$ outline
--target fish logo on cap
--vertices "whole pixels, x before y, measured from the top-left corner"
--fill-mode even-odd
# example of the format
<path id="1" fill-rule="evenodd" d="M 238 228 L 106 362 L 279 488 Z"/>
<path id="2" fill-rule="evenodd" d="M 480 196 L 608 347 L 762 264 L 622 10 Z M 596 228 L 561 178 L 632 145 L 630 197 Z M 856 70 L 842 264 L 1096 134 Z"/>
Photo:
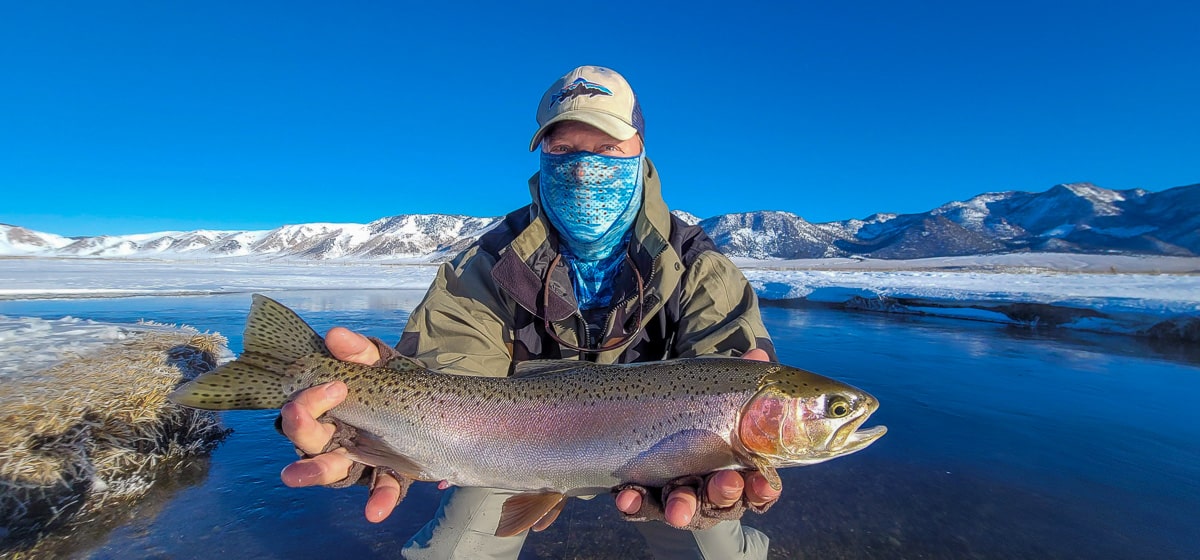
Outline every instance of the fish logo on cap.
<path id="1" fill-rule="evenodd" d="M 592 97 L 598 95 L 612 96 L 613 92 L 608 88 L 598 83 L 592 82 L 580 77 L 570 84 L 564 87 L 552 95 L 550 103 L 551 108 L 555 103 L 561 103 L 576 97 L 585 96 Z"/>

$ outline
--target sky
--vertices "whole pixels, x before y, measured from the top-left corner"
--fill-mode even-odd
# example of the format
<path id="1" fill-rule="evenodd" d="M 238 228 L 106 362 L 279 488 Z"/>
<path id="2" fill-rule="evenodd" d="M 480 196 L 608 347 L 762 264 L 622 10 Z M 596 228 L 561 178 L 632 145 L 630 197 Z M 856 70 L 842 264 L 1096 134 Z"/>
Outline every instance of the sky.
<path id="1" fill-rule="evenodd" d="M 528 203 L 527 178 L 537 170 L 538 158 L 527 150 L 537 103 L 550 83 L 580 64 L 604 65 L 623 73 L 637 93 L 646 118 L 646 151 L 659 170 L 668 206 L 704 217 L 757 210 L 787 210 L 815 223 L 865 217 L 878 212 L 913 213 L 995 190 L 1043 191 L 1058 183 L 1090 182 L 1106 188 L 1161 190 L 1200 182 L 1200 4 L 1179 1 L 839 2 L 538 3 L 514 1 L 411 6 L 404 2 L 114 2 L 9 2 L 0 11 L 0 222 L 68 236 L 202 229 L 261 229 L 306 222 L 365 222 L 397 214 L 432 213 L 497 216 Z"/>

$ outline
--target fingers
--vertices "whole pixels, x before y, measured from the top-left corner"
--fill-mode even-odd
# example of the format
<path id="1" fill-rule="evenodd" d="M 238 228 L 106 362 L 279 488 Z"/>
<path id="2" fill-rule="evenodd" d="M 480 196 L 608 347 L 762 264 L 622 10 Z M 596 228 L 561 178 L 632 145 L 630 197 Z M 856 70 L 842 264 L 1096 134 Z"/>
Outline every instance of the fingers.
<path id="1" fill-rule="evenodd" d="M 690 523 L 698 510 L 699 502 L 696 493 L 690 488 L 682 487 L 670 493 L 667 499 L 664 509 L 664 515 L 667 523 L 677 528 L 683 528 Z"/>
<path id="2" fill-rule="evenodd" d="M 636 514 L 641 509 L 642 503 L 642 497 L 638 492 L 630 489 L 625 489 L 618 493 L 615 499 L 617 508 L 624 513 L 630 515 Z"/>
<path id="3" fill-rule="evenodd" d="M 331 484 L 346 478 L 353 463 L 344 453 L 330 452 L 294 462 L 283 469 L 280 476 L 284 484 L 290 487 L 302 487 Z"/>
<path id="4" fill-rule="evenodd" d="M 767 362 L 770 361 L 770 356 L 766 351 L 760 348 L 756 348 L 744 353 L 741 357 L 744 359 Z"/>
<path id="5" fill-rule="evenodd" d="M 766 478 L 756 471 L 743 473 L 731 470 L 727 470 L 718 472 L 712 476 L 705 490 L 710 503 L 717 508 L 726 508 L 735 505 L 742 497 L 744 492 L 747 503 L 757 507 L 761 507 L 775 501 L 781 495 L 781 491 L 773 490 Z"/>
<path id="6" fill-rule="evenodd" d="M 778 499 L 781 494 L 781 490 L 776 490 L 772 489 L 768 481 L 758 472 L 750 472 L 746 474 L 745 485 L 746 501 L 757 507 L 762 507 Z"/>
<path id="7" fill-rule="evenodd" d="M 373 523 L 379 523 L 386 519 L 392 512 L 399 502 L 401 493 L 401 485 L 395 478 L 386 474 L 380 474 L 375 478 L 374 487 L 368 499 L 364 513 L 367 520 Z"/>
<path id="8" fill-rule="evenodd" d="M 331 382 L 300 391 L 295 400 L 284 405 L 281 410 L 283 434 L 298 448 L 306 454 L 313 455 L 320 453 L 328 443 L 335 429 L 332 425 L 324 424 L 316 421 L 317 418 L 344 400 L 346 396 L 347 388 L 343 382 Z"/>
<path id="9" fill-rule="evenodd" d="M 379 351 L 369 339 L 362 335 L 341 327 L 334 327 L 326 334 L 325 343 L 331 354 L 339 360 L 367 365 L 374 365 L 380 358 Z"/>
<path id="10" fill-rule="evenodd" d="M 705 490 L 709 501 L 714 507 L 721 508 L 731 507 L 741 499 L 746 482 L 741 473 L 733 470 L 723 470 L 716 473 L 711 477 Z"/>

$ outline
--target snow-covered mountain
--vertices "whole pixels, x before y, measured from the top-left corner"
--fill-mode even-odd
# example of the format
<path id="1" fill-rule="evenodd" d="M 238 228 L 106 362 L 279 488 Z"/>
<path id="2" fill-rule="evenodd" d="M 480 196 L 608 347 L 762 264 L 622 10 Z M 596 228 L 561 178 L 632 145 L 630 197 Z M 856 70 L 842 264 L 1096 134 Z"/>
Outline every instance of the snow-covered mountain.
<path id="1" fill-rule="evenodd" d="M 763 259 L 862 256 L 887 260 L 1029 251 L 1200 256 L 1200 184 L 1153 192 L 1137 189 L 1114 191 L 1086 183 L 1061 184 L 1039 193 L 1016 191 L 983 194 L 917 214 L 876 214 L 865 219 L 813 224 L 792 213 L 773 211 L 727 214 L 702 220 L 686 212 L 674 213 L 688 223 L 699 223 L 728 255 Z M 457 253 L 497 223 L 499 219 L 437 214 L 393 216 L 364 224 L 311 223 L 258 231 L 196 231 L 71 238 L 0 224 L 0 256 L 52 256 L 182 259 L 241 256 L 275 258 L 442 261 Z"/>
<path id="2" fill-rule="evenodd" d="M 423 261 L 443 260 L 458 252 L 497 223 L 499 219 L 434 214 L 430 215 L 403 215 L 380 219 L 367 224 L 345 223 L 314 223 L 283 226 L 272 230 L 163 232 L 146 234 L 68 238 L 0 224 L 0 255 L 21 256 L 111 257 L 181 259 L 239 256 L 314 259 L 399 259 Z"/>
<path id="3" fill-rule="evenodd" d="M 688 212 L 681 210 L 671 210 L 672 214 L 683 221 L 689 225 L 695 225 L 702 221 L 700 218 Z"/>
<path id="4" fill-rule="evenodd" d="M 1040 193 L 1016 191 L 982 194 L 966 201 L 952 202 L 922 214 L 876 214 L 866 219 L 814 224 L 790 213 L 760 212 L 719 216 L 702 221 L 701 225 L 728 254 L 756 258 L 811 258 L 857 256 L 886 259 L 902 259 L 1028 251 L 1091 253 L 1121 253 L 1182 256 L 1200 256 L 1200 184 L 1175 188 L 1156 193 L 1137 189 L 1114 191 L 1086 183 L 1062 184 Z"/>

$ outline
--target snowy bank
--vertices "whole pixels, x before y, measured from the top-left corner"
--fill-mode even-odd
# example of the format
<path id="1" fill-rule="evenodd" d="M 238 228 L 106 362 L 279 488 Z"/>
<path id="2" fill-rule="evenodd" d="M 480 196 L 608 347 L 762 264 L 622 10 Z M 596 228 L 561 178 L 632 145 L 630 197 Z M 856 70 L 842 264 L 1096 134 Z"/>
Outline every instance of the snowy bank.
<path id="1" fill-rule="evenodd" d="M 767 305 L 824 305 L 860 310 L 922 314 L 1034 326 L 1047 326 L 1194 340 L 1200 324 L 1200 258 L 1034 253 L 906 260 L 824 259 L 782 261 L 734 259 Z M 385 289 L 425 289 L 434 277 L 437 266 L 354 262 L 208 260 L 195 262 L 134 260 L 0 258 L 0 299 L 74 298 L 262 292 L 315 289 L 358 290 Z"/>
<path id="2" fill-rule="evenodd" d="M 1070 328 L 1098 332 L 1150 336 L 1155 338 L 1200 341 L 1200 274 L 1077 273 L 1044 271 L 1014 272 L 964 271 L 949 269 L 914 271 L 844 270 L 768 270 L 745 268 L 744 272 L 765 305 L 789 306 L 818 305 L 864 311 L 924 315 L 996 322 L 1032 327 Z"/>

